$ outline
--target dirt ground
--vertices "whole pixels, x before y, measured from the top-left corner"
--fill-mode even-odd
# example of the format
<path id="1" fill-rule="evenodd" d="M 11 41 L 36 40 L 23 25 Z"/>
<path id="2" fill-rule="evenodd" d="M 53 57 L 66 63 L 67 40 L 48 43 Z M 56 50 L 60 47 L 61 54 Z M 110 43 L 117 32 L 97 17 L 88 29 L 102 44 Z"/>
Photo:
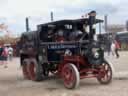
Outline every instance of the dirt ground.
<path id="1" fill-rule="evenodd" d="M 22 77 L 21 66 L 20 68 L 19 62 L 19 58 L 14 58 L 12 62 L 11 60 L 8 65 L 8 68 L 3 68 L 5 67 L 1 65 L 0 68 L 0 96 L 128 96 L 128 76 L 127 78 L 128 68 L 128 52 L 120 52 L 121 56 L 118 60 L 114 57 L 110 57 L 109 60 L 113 63 L 117 78 L 114 78 L 111 84 L 107 85 L 102 85 L 98 83 L 96 79 L 85 79 L 81 80 L 80 85 L 77 89 L 71 90 L 65 89 L 65 88 L 61 79 L 54 77 L 50 77 L 43 81 L 39 82 L 35 82 L 28 80 L 24 80 Z M 124 76 L 124 77 L 119 78 L 121 75 L 117 73 L 121 73 L 121 71 L 123 75 L 124 71 L 126 73 Z"/>

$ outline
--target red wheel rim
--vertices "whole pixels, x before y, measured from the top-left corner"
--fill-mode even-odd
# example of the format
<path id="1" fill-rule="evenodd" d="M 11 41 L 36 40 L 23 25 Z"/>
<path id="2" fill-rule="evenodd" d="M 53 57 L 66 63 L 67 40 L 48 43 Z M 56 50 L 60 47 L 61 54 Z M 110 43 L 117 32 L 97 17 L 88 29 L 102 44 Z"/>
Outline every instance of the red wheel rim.
<path id="1" fill-rule="evenodd" d="M 24 78 L 25 79 L 29 79 L 29 76 L 27 68 L 27 64 L 23 64 L 22 66 L 22 70 Z"/>
<path id="2" fill-rule="evenodd" d="M 69 67 L 67 66 L 63 68 L 62 76 L 64 83 L 64 85 L 68 88 L 70 86 L 72 86 L 75 80 L 74 71 Z"/>
<path id="3" fill-rule="evenodd" d="M 112 71 L 110 66 L 108 65 L 110 64 L 103 64 L 100 71 L 99 75 L 99 79 L 100 78 L 102 82 L 109 82 L 107 81 L 111 80 L 112 76 Z"/>
<path id="4" fill-rule="evenodd" d="M 28 68 L 29 72 L 29 75 L 31 80 L 35 80 L 35 75 L 36 77 L 35 70 L 35 64 L 33 63 L 32 62 L 29 66 L 29 70 Z"/>

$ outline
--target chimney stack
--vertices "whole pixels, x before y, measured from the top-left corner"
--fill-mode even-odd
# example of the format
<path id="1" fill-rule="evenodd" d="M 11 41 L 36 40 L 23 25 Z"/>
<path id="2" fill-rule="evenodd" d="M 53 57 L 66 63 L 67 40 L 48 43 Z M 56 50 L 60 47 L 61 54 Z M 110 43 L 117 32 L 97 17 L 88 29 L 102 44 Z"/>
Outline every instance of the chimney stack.
<path id="1" fill-rule="evenodd" d="M 26 19 L 26 32 L 29 32 L 29 20 L 27 16 Z"/>

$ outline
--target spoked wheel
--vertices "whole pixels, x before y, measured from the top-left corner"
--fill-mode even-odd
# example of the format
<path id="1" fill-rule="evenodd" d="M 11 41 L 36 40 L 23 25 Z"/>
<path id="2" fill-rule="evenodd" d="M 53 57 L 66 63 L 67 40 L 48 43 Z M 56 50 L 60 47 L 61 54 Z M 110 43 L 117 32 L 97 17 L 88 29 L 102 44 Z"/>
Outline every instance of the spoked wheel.
<path id="1" fill-rule="evenodd" d="M 22 70 L 24 79 L 30 79 L 29 76 L 28 69 L 27 66 L 28 68 L 28 63 L 29 63 L 28 59 L 24 59 L 22 65 Z"/>
<path id="2" fill-rule="evenodd" d="M 112 69 L 110 65 L 106 60 L 100 67 L 99 76 L 98 74 L 97 80 L 102 84 L 109 84 L 112 80 Z"/>
<path id="3" fill-rule="evenodd" d="M 40 67 L 37 63 L 37 60 L 35 58 L 34 60 L 30 60 L 30 63 L 28 67 L 29 76 L 31 80 L 36 81 L 41 81 L 43 79 L 42 75 L 40 71 Z"/>
<path id="4" fill-rule="evenodd" d="M 73 64 L 66 64 L 63 68 L 62 73 L 62 77 L 64 84 L 65 87 L 69 89 L 72 89 L 78 87 L 80 80 L 79 72 L 78 71 L 75 65 Z"/>

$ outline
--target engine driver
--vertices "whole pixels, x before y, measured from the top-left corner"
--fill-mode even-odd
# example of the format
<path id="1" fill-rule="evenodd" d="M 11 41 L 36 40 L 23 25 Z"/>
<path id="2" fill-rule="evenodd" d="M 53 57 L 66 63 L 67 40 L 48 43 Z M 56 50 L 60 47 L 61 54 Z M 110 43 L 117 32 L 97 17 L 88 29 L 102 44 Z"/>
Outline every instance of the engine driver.
<path id="1" fill-rule="evenodd" d="M 56 42 L 64 42 L 65 38 L 64 40 L 63 31 L 62 30 L 58 30 L 57 35 L 55 39 L 56 39 Z"/>

